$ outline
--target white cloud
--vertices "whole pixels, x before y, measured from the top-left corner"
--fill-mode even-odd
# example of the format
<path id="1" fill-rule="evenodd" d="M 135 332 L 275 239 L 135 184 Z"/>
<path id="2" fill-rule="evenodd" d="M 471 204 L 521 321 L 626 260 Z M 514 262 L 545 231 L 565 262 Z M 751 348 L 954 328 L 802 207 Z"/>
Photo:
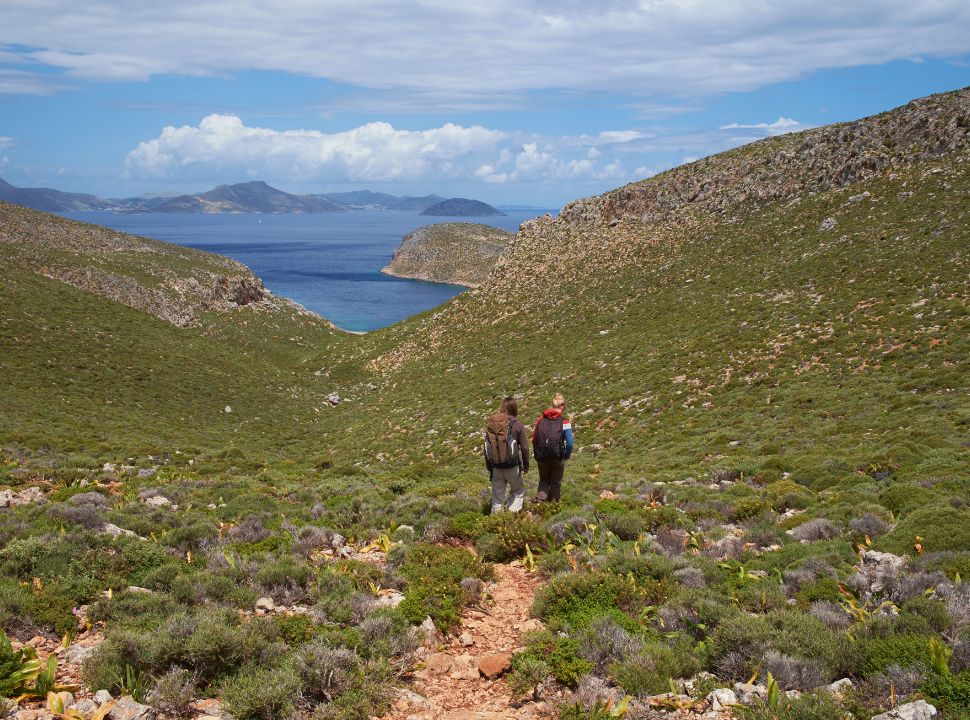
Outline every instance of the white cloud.
<path id="1" fill-rule="evenodd" d="M 12 146 L 15 142 L 14 138 L 7 136 L 0 136 L 0 149 L 3 149 Z"/>
<path id="2" fill-rule="evenodd" d="M 775 122 L 769 123 L 742 124 L 736 123 L 719 126 L 719 130 L 750 129 L 756 129 L 765 131 L 769 136 L 779 135 L 806 129 L 811 126 L 805 125 L 794 119 L 786 118 L 782 116 L 778 118 Z"/>
<path id="3" fill-rule="evenodd" d="M 558 181 L 584 181 L 629 178 L 616 155 L 634 139 L 644 135 L 633 131 L 617 131 L 593 135 L 545 137 L 494 130 L 477 125 L 466 127 L 450 123 L 423 130 L 400 130 L 385 122 L 371 122 L 342 132 L 328 133 L 310 129 L 284 130 L 248 126 L 237 115 L 213 114 L 202 119 L 197 126 L 165 127 L 157 137 L 142 142 L 127 155 L 126 168 L 129 177 L 181 181 L 208 179 L 220 180 L 242 176 L 289 182 L 328 182 L 411 183 L 418 182 L 477 181 L 495 184 Z"/>
<path id="4" fill-rule="evenodd" d="M 248 70 L 286 71 L 414 99 L 414 92 L 476 106 L 480 97 L 520 99 L 531 90 L 594 91 L 618 93 L 645 100 L 644 111 L 668 112 L 667 104 L 655 101 L 656 94 L 690 95 L 749 90 L 821 69 L 881 63 L 900 58 L 953 57 L 970 52 L 970 4 L 963 0 L 915 3 L 910 0 L 821 0 L 809 4 L 780 0 L 764 0 L 753 10 L 750 3 L 715 0 L 607 0 L 551 3 L 546 0 L 493 0 L 487 3 L 449 3 L 442 0 L 384 0 L 293 3 L 289 0 L 237 0 L 231 3 L 170 0 L 165 3 L 133 3 L 122 0 L 3 0 L 0 49 L 63 70 L 73 78 L 143 80 L 155 74 L 216 75 Z M 5 86 L 7 92 L 33 92 L 37 86 L 13 83 Z"/>

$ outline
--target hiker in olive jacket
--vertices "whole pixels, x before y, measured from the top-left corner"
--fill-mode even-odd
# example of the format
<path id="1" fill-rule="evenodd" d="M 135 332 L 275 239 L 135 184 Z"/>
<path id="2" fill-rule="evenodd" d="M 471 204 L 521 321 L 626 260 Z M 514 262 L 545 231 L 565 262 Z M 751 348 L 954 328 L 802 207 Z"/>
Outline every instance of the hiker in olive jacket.
<path id="1" fill-rule="evenodd" d="M 529 442 L 525 427 L 517 418 L 517 403 L 513 396 L 508 396 L 503 399 L 499 412 L 489 417 L 485 434 L 484 451 L 486 466 L 489 472 L 492 489 L 492 513 L 500 512 L 504 508 L 507 492 L 509 496 L 509 512 L 518 512 L 522 509 L 525 493 L 523 475 L 529 471 Z"/>

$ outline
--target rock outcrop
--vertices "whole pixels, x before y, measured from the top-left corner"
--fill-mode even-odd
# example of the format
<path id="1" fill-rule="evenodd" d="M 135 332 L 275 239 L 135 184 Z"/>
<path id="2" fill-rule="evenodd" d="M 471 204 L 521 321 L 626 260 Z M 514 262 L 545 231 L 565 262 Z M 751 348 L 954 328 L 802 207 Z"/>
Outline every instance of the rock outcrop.
<path id="1" fill-rule="evenodd" d="M 512 234 L 498 228 L 482 224 L 460 223 L 444 223 L 422 227 L 408 234 L 394 253 L 392 260 L 381 272 L 398 277 L 461 285 L 468 287 L 477 287 L 486 279 L 511 239 Z"/>
<path id="2" fill-rule="evenodd" d="M 662 220 L 688 208 L 720 215 L 745 202 L 765 203 L 846 186 L 874 177 L 878 173 L 951 153 L 970 144 L 970 87 L 959 91 L 922 98 L 897 109 L 859 120 L 767 139 L 667 171 L 647 180 L 633 183 L 600 196 L 575 201 L 565 206 L 559 216 L 566 222 L 607 224 L 626 218 L 647 222 Z"/>
<path id="3" fill-rule="evenodd" d="M 248 267 L 231 259 L 172 244 L 134 236 L 109 229 L 38 212 L 16 205 L 0 202 L 0 261 L 21 266 L 36 273 L 145 312 L 180 327 L 195 324 L 204 312 L 219 313 L 246 306 L 260 307 L 269 310 L 286 305 L 292 310 L 306 312 L 288 301 L 273 297 Z"/>

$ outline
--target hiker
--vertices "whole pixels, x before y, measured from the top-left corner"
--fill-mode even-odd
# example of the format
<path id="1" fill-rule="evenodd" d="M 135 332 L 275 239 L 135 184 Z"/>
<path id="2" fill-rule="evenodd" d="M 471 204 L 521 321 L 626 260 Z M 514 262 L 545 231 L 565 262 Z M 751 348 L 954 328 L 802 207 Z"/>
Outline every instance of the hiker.
<path id="1" fill-rule="evenodd" d="M 514 397 L 508 395 L 502 401 L 499 411 L 489 417 L 485 434 L 484 451 L 486 466 L 488 470 L 492 488 L 491 513 L 501 512 L 505 504 L 507 491 L 509 492 L 509 511 L 514 513 L 522 510 L 525 493 L 523 475 L 529 471 L 529 453 L 525 427 L 517 418 L 517 403 Z"/>
<path id="2" fill-rule="evenodd" d="M 569 418 L 564 415 L 566 407 L 565 398 L 558 392 L 553 398 L 552 407 L 546 409 L 536 422 L 532 436 L 533 453 L 539 469 L 539 480 L 536 500 L 540 502 L 560 500 L 561 488 L 565 463 L 570 457 L 574 444 L 572 428 Z"/>

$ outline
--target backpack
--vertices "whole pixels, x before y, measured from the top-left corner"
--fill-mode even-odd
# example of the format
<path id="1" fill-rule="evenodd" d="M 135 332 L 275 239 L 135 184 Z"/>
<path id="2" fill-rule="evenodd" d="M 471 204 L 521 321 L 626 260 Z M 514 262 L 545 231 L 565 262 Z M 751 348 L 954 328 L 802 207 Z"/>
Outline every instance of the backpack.
<path id="1" fill-rule="evenodd" d="M 534 441 L 534 454 L 537 461 L 562 460 L 565 454 L 565 441 L 563 429 L 564 422 L 562 417 L 554 418 L 541 417 L 536 427 Z"/>
<path id="2" fill-rule="evenodd" d="M 513 428 L 515 420 L 504 413 L 498 413 L 489 418 L 484 438 L 484 450 L 486 458 L 492 467 L 507 468 L 518 467 L 520 463 L 520 449 Z"/>

